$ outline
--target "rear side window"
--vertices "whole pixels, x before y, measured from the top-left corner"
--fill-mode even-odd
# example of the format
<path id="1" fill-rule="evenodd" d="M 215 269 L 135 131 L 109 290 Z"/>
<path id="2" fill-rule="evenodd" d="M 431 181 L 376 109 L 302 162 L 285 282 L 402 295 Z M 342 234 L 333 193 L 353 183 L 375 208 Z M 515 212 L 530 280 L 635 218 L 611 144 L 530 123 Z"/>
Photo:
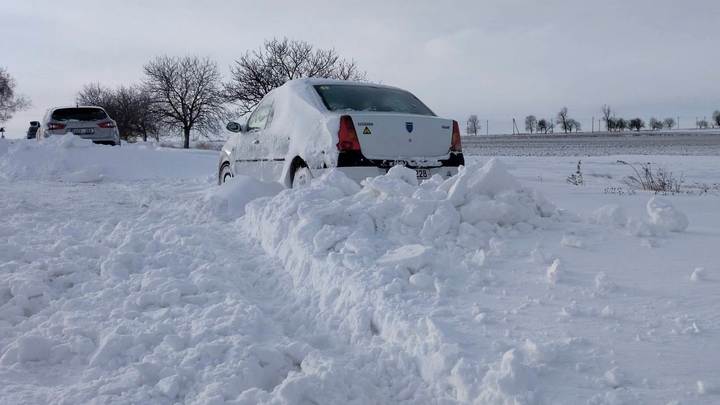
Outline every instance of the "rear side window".
<path id="1" fill-rule="evenodd" d="M 355 85 L 316 85 L 315 88 L 327 109 L 331 111 L 365 111 L 406 113 L 410 114 L 434 116 L 435 114 L 416 97 L 405 90 L 371 86 Z"/>
<path id="2" fill-rule="evenodd" d="M 81 108 L 65 108 L 54 110 L 50 118 L 55 121 L 96 121 L 109 118 L 103 109 L 95 108 L 79 107 Z"/>

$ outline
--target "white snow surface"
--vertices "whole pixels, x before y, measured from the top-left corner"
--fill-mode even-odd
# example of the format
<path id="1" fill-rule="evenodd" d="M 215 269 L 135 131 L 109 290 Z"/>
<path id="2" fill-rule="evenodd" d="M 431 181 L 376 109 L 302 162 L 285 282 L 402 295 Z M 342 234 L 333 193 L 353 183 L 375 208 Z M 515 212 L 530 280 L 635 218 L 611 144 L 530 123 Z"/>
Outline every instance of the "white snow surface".
<path id="1" fill-rule="evenodd" d="M 720 296 L 717 292 L 720 233 L 719 195 L 711 193 L 660 197 L 640 192 L 624 195 L 606 191 L 625 170 L 606 157 L 584 159 L 586 186 L 576 187 L 563 182 L 576 164 L 569 158 L 468 159 L 468 167 L 450 179 L 433 178 L 418 185 L 414 172 L 400 167 L 360 185 L 332 170 L 302 189 L 283 190 L 277 185 L 239 176 L 222 188 L 214 184 L 217 155 L 198 151 L 177 151 L 148 145 L 96 146 L 68 136 L 50 142 L 0 141 L 0 359 L 0 403 L 23 404 L 109 403 L 196 404 L 666 404 L 673 403 L 712 404 L 720 402 Z M 686 177 L 713 184 L 718 178 L 718 164 L 686 157 L 654 157 L 687 170 Z"/>

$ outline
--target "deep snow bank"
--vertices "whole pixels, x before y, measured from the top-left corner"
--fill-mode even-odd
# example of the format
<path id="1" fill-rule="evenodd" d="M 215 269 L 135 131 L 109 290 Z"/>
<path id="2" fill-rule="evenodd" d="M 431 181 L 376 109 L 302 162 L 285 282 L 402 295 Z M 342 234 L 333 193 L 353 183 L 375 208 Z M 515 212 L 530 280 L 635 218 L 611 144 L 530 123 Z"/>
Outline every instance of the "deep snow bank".
<path id="1" fill-rule="evenodd" d="M 10 180 L 58 180 L 72 182 L 97 182 L 107 180 L 136 180 L 160 178 L 214 177 L 217 155 L 216 151 L 182 150 L 158 148 L 155 143 L 131 144 L 124 143 L 121 147 L 98 145 L 73 135 L 66 135 L 51 138 L 39 142 L 32 140 L 22 140 L 18 141 L 0 140 L 0 177 Z"/>
<path id="2" fill-rule="evenodd" d="M 541 196 L 520 186 L 497 159 L 482 166 L 462 169 L 458 175 L 446 180 L 435 177 L 418 185 L 414 171 L 401 167 L 392 168 L 387 175 L 365 180 L 361 187 L 337 171 L 331 171 L 304 189 L 284 191 L 270 199 L 260 199 L 248 204 L 244 227 L 260 240 L 267 252 L 280 258 L 293 278 L 298 292 L 320 310 L 318 317 L 355 343 L 372 345 L 379 336 L 385 351 L 392 347 L 417 359 L 419 372 L 439 395 L 462 401 L 478 399 L 491 403 L 513 403 L 517 400 L 532 398 L 532 378 L 508 383 L 508 375 L 530 372 L 528 363 L 518 360 L 521 352 L 509 350 L 498 369 L 492 370 L 482 379 L 486 365 L 462 356 L 461 350 L 438 319 L 438 302 L 453 293 L 450 285 L 476 276 L 487 255 L 495 255 L 502 238 L 523 234 L 535 229 L 551 227 L 564 217 Z"/>
<path id="3" fill-rule="evenodd" d="M 220 187 L 215 187 L 206 192 L 204 198 L 207 209 L 220 219 L 227 220 L 237 219 L 245 214 L 245 206 L 251 201 L 261 197 L 273 196 L 280 192 L 283 188 L 282 184 L 275 182 L 264 182 L 251 177 L 238 175 L 230 179 Z"/>

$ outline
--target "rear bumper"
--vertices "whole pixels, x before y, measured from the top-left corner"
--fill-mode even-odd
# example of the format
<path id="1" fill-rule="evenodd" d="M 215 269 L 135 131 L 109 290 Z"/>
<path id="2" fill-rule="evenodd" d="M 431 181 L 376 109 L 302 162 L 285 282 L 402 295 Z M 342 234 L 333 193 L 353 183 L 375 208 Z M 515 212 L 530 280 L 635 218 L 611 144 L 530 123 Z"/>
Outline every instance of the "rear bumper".
<path id="1" fill-rule="evenodd" d="M 465 164 L 463 153 L 450 152 L 447 159 L 435 159 L 427 160 L 423 159 L 417 160 L 386 160 L 368 159 L 360 152 L 342 152 L 338 154 L 337 167 L 372 167 L 384 169 L 388 169 L 393 166 L 400 164 L 412 169 L 444 167 L 457 167 Z"/>
<path id="2" fill-rule="evenodd" d="M 346 176 L 359 183 L 365 179 L 375 177 L 386 174 L 389 169 L 365 166 L 365 167 L 360 166 L 356 167 L 338 167 L 335 169 L 343 172 Z M 428 174 L 428 178 L 437 174 L 444 178 L 448 178 L 458 173 L 458 167 L 445 166 L 447 167 L 424 168 L 421 170 L 426 170 Z M 418 178 L 418 180 L 426 180 L 422 179 Z"/>
<path id="3" fill-rule="evenodd" d="M 70 131 L 63 132 L 55 131 L 48 131 L 45 135 L 57 135 L 61 136 L 69 134 L 80 137 L 80 138 L 90 140 L 96 143 L 101 144 L 111 144 L 116 145 L 120 143 L 120 138 L 118 133 L 107 131 L 99 131 L 93 134 L 81 135 L 75 135 Z"/>
<path id="4" fill-rule="evenodd" d="M 337 170 L 339 170 L 355 181 L 359 182 L 369 177 L 374 177 L 386 174 L 389 169 L 396 165 L 402 165 L 408 168 L 418 170 L 423 170 L 428 178 L 437 174 L 444 178 L 447 178 L 457 174 L 459 166 L 464 165 L 464 156 L 460 153 L 450 153 L 447 159 L 423 160 L 378 160 L 368 159 L 363 156 L 361 152 L 343 152 L 338 155 Z"/>

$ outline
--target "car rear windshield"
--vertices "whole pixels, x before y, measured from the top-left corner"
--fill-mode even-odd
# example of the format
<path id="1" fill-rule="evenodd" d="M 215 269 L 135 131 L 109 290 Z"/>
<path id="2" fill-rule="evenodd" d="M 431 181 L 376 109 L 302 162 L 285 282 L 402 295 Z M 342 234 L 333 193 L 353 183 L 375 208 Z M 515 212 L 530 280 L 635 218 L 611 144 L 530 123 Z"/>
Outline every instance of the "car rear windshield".
<path id="1" fill-rule="evenodd" d="M 357 85 L 315 85 L 316 89 L 327 109 L 331 111 L 362 111 L 393 112 L 434 116 L 435 114 L 416 97 L 407 91 L 391 88 Z"/>
<path id="2" fill-rule="evenodd" d="M 69 121 L 73 120 L 80 121 L 96 121 L 106 119 L 107 115 L 104 110 L 97 108 L 78 107 L 80 108 L 65 108 L 54 110 L 50 119 L 57 121 Z"/>

